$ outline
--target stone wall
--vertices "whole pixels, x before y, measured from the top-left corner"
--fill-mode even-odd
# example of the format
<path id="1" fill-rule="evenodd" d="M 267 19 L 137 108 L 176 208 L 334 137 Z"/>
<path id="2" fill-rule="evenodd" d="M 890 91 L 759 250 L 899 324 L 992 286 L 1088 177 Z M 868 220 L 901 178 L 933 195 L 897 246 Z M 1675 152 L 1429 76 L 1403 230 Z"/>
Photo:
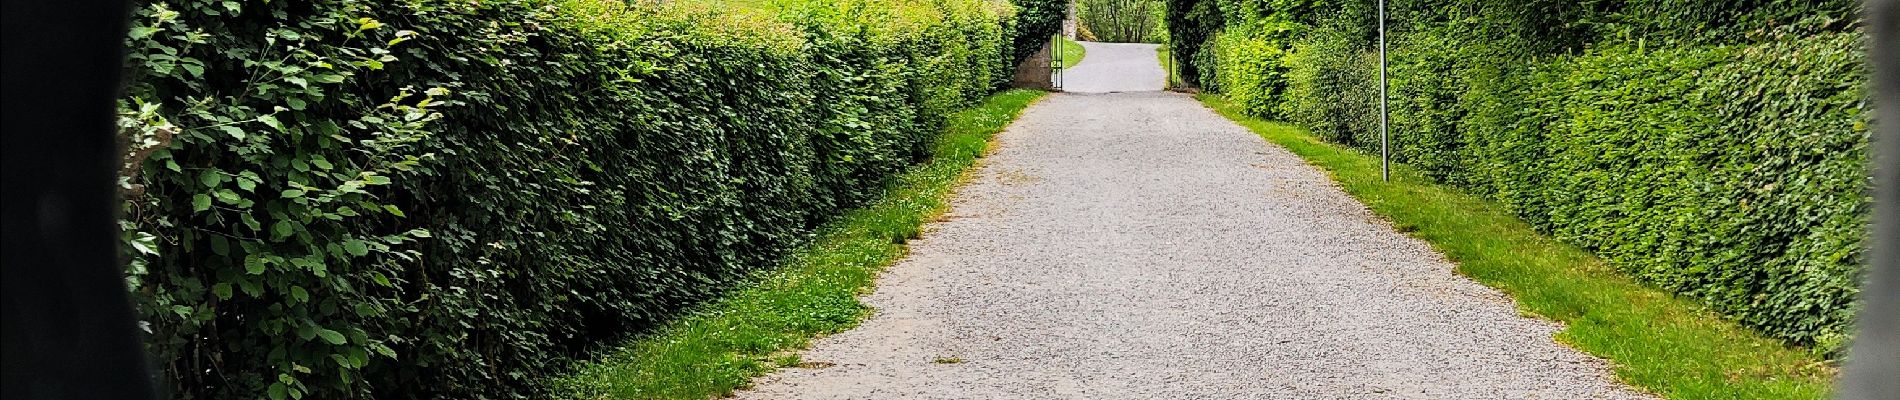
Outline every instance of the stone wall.
<path id="1" fill-rule="evenodd" d="M 1049 42 L 1045 42 L 1039 50 L 1020 63 L 1015 69 L 1012 86 L 1018 88 L 1029 88 L 1045 90 L 1057 90 L 1052 80 L 1052 47 Z"/>

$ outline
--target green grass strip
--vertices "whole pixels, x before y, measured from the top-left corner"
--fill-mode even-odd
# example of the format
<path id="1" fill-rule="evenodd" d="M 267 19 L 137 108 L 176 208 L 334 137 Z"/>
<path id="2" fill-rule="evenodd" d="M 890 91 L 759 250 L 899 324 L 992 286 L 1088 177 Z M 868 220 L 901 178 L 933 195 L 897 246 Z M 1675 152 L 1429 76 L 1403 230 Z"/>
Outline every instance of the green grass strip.
<path id="1" fill-rule="evenodd" d="M 1164 43 L 1156 48 L 1157 59 L 1160 64 L 1164 68 L 1167 75 L 1165 83 L 1167 89 L 1172 89 L 1178 87 L 1177 67 L 1169 60 L 1170 54 L 1170 46 Z"/>
<path id="2" fill-rule="evenodd" d="M 900 175 L 882 200 L 849 212 L 820 230 L 814 241 L 795 250 L 784 266 L 762 273 L 754 283 L 701 306 L 652 333 L 633 338 L 604 358 L 582 363 L 573 374 L 550 383 L 556 397 L 587 399 L 702 399 L 725 395 L 748 384 L 750 378 L 799 362 L 793 351 L 804 347 L 813 337 L 847 330 L 869 313 L 856 297 L 870 289 L 878 272 L 907 254 L 904 242 L 919 235 L 922 224 L 944 211 L 946 197 L 988 147 L 989 140 L 1045 92 L 1028 90 L 1014 90 L 991 96 L 978 107 L 955 114 L 936 145 L 933 159 Z"/>
<path id="3" fill-rule="evenodd" d="M 1062 68 L 1067 69 L 1072 68 L 1081 62 L 1086 55 L 1086 49 L 1081 45 L 1073 40 L 1061 35 L 1056 35 L 1056 39 L 1061 41 L 1063 62 Z"/>
<path id="4" fill-rule="evenodd" d="M 1819 399 L 1826 396 L 1835 369 L 1813 354 L 1747 330 L 1693 302 L 1632 281 L 1589 252 L 1543 235 L 1498 205 L 1479 197 L 1439 184 L 1403 165 L 1394 165 L 1391 182 L 1381 182 L 1378 157 L 1324 141 L 1299 127 L 1247 117 L 1240 108 L 1210 94 L 1198 97 L 1212 109 L 1321 168 L 1353 196 L 1409 234 L 1426 241 L 1458 264 L 1457 272 L 1516 297 L 1520 310 L 1567 324 L 1556 340 L 1613 362 L 1618 378 L 1640 388 L 1675 399 Z"/>

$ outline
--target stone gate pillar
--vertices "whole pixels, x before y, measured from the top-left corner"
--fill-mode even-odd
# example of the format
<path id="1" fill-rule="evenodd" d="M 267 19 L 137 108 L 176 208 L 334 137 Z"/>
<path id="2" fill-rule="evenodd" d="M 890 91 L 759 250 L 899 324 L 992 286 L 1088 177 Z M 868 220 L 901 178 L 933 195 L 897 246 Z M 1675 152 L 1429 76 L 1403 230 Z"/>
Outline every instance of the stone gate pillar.
<path id="1" fill-rule="evenodd" d="M 1053 91 L 1056 89 L 1053 83 L 1052 57 L 1051 53 L 1052 49 L 1051 42 L 1045 42 L 1037 51 L 1016 66 L 1011 86 L 1018 88 L 1029 88 Z"/>

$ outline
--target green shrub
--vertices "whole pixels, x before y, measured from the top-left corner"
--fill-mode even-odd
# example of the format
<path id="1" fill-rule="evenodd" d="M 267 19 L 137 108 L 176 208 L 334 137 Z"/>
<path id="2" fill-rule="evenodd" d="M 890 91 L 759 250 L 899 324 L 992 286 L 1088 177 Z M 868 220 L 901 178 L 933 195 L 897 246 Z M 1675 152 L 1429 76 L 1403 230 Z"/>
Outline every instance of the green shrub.
<path id="1" fill-rule="evenodd" d="M 1460 134 L 1459 126 L 1466 118 L 1465 109 L 1458 104 L 1465 93 L 1470 78 L 1465 73 L 1471 65 L 1454 36 L 1435 32 L 1419 32 L 1389 45 L 1388 79 L 1389 103 L 1404 105 L 1389 108 L 1389 131 L 1405 133 L 1390 137 L 1393 153 L 1405 155 L 1406 163 L 1426 174 L 1455 184 L 1464 182 L 1454 179 L 1462 168 L 1463 151 L 1467 142 Z M 1378 101 L 1375 93 L 1371 100 Z M 1289 101 L 1298 101 L 1290 96 Z"/>
<path id="2" fill-rule="evenodd" d="M 1014 61 L 1021 61 L 1038 51 L 1054 35 L 1059 32 L 1068 15 L 1069 0 L 1013 0 L 1017 7 L 1017 14 L 1013 20 L 1011 37 Z"/>
<path id="3" fill-rule="evenodd" d="M 1280 41 L 1240 32 L 1218 34 L 1205 48 L 1211 53 L 1214 60 L 1212 73 L 1202 75 L 1214 77 L 1215 84 L 1207 85 L 1209 90 L 1218 90 L 1249 111 L 1263 115 L 1275 115 L 1286 84 L 1287 66 L 1283 59 L 1287 57 L 1288 51 L 1280 46 Z"/>
<path id="4" fill-rule="evenodd" d="M 1861 240 L 1867 211 L 1865 171 L 1868 115 L 1861 83 L 1866 59 L 1854 27 L 1854 1 L 1647 1 L 1579 2 L 1534 0 L 1417 2 L 1394 5 L 1390 61 L 1392 155 L 1432 177 L 1491 197 L 1535 226 L 1595 252 L 1635 277 L 1707 304 L 1767 334 L 1830 352 L 1843 343 L 1864 250 Z M 1209 41 L 1175 47 L 1212 46 L 1217 56 L 1186 60 L 1208 86 L 1253 114 L 1292 120 L 1333 141 L 1377 152 L 1377 62 L 1367 16 L 1353 2 L 1309 1 L 1231 2 L 1170 2 L 1170 11 L 1212 9 L 1225 15 Z M 1294 26 L 1264 31 L 1258 27 L 1291 22 Z"/>
<path id="5" fill-rule="evenodd" d="M 1177 61 L 1185 64 L 1178 67 L 1180 80 L 1187 85 L 1205 87 L 1212 86 L 1212 69 L 1211 50 L 1205 46 L 1221 28 L 1225 21 L 1220 11 L 1218 2 L 1206 0 L 1164 0 L 1164 17 L 1162 25 L 1167 29 L 1168 47 Z"/>
<path id="6" fill-rule="evenodd" d="M 1290 55 L 1285 58 L 1288 79 L 1280 93 L 1259 93 L 1261 105 L 1278 107 L 1278 117 L 1306 126 L 1328 140 L 1339 142 L 1378 145 L 1378 62 L 1376 53 L 1367 51 L 1332 30 L 1322 29 L 1294 44 Z M 1237 85 L 1227 87 L 1238 93 L 1240 78 L 1226 77 Z M 1263 110 L 1255 110 L 1250 107 L 1248 111 L 1260 115 L 1275 115 Z"/>
<path id="7" fill-rule="evenodd" d="M 948 113 L 989 92 L 1007 78 L 1014 24 L 1009 5 L 976 0 L 922 3 L 801 1 L 759 5 L 597 0 L 227 2 L 174 0 L 139 5 L 128 41 L 130 77 L 121 120 L 128 143 L 125 228 L 132 285 L 155 361 L 175 398 L 519 398 L 535 396 L 536 383 L 597 342 L 641 329 L 719 291 L 750 271 L 771 266 L 815 225 L 876 193 L 884 179 L 919 158 Z"/>
<path id="8" fill-rule="evenodd" d="M 1544 188 L 1551 198 L 1549 227 L 1559 236 L 1592 249 L 1616 265 L 1648 281 L 1702 301 L 1767 333 L 1829 348 L 1842 343 L 1857 288 L 1868 205 L 1865 176 L 1868 136 L 1862 78 L 1866 61 L 1856 34 L 1826 34 L 1802 39 L 1739 47 L 1694 47 L 1649 53 L 1627 48 L 1609 49 L 1564 61 L 1563 73 L 1539 84 L 1532 109 L 1550 119 L 1543 145 L 1550 151 Z"/>

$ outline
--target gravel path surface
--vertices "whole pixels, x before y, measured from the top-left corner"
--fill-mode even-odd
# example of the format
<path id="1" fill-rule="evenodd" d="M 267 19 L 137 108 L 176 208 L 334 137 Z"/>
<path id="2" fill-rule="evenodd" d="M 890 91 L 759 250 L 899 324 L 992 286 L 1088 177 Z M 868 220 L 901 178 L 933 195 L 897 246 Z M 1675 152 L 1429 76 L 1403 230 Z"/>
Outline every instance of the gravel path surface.
<path id="1" fill-rule="evenodd" d="M 956 195 L 952 211 L 913 244 L 912 255 L 883 274 L 876 292 L 864 299 L 878 311 L 856 329 L 818 340 L 801 355 L 806 364 L 759 379 L 737 397 L 751 399 L 962 399 L 1410 398 L 1557 399 L 1646 397 L 1614 382 L 1605 363 L 1553 342 L 1556 324 L 1520 316 L 1507 297 L 1453 273 L 1453 266 L 1424 243 L 1396 232 L 1301 159 L 1213 113 L 1185 94 L 1150 92 L 1093 95 L 1055 94 L 1034 105 L 998 139 L 996 151 Z M 1088 61 L 1112 54 L 1090 46 Z"/>
<path id="2" fill-rule="evenodd" d="M 1063 87 L 1065 91 L 1077 93 L 1102 93 L 1115 92 L 1158 91 L 1165 88 L 1166 72 L 1158 66 L 1157 44 L 1078 42 L 1084 46 L 1086 54 L 1078 65 L 1065 71 L 1063 77 Z"/>

